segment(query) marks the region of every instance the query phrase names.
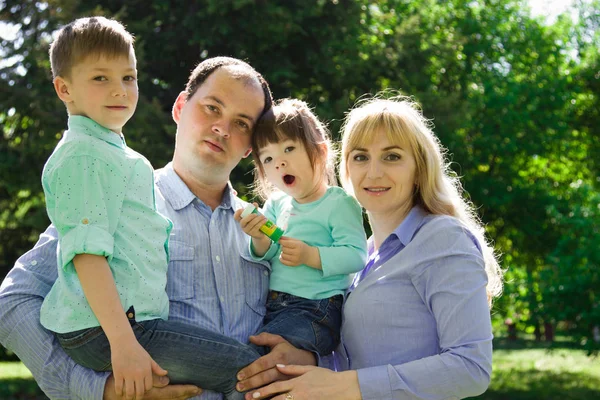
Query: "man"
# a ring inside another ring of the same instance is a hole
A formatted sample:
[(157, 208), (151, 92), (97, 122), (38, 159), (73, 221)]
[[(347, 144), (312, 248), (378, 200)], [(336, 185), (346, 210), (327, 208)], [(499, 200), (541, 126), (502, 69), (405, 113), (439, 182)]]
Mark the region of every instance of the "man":
[[(203, 61), (192, 73), (184, 91), (180, 93), (173, 107), (173, 119), (178, 124), (173, 162), (155, 173), (158, 210), (171, 219), (175, 225), (169, 240), (170, 259), (167, 284), (170, 306), (169, 318), (201, 326), (245, 342), (258, 329), (264, 316), (269, 274), (268, 265), (253, 262), (249, 255), (247, 238), (233, 217), (234, 212), (245, 205), (235, 194), (228, 183), (230, 174), (241, 159), (249, 155), (251, 134), (258, 120), (271, 106), (272, 99), (268, 85), (261, 75), (246, 63), (232, 58), (219, 57)], [(49, 397), (64, 399), (115, 399), (114, 382), (111, 373), (98, 373), (75, 364), (64, 352), (52, 334), (39, 324), (40, 305), (56, 279), (56, 230), (51, 225), (41, 236), (35, 247), (19, 259), (0, 287), (0, 343), (15, 352), (32, 372), (39, 385)], [(254, 363), (252, 368), (244, 370), (246, 376), (255, 375), (249, 380), (242, 383), (238, 390), (246, 390), (282, 377), (274, 367), (276, 363), (315, 363), (314, 355), (294, 348), (279, 337), (266, 335), (258, 338), (259, 344), (272, 347), (271, 353)], [(200, 389), (190, 385), (168, 385), (166, 377), (155, 377), (153, 389), (145, 394), (144, 399), (185, 399), (200, 393)], [(220, 394), (205, 392), (200, 399), (221, 399)]]

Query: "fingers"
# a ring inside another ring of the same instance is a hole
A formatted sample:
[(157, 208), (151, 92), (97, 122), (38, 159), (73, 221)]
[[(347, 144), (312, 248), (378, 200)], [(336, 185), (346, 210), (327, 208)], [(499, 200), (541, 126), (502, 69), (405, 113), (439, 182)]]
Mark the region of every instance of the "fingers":
[(155, 361), (151, 359), (151, 370), (154, 375), (163, 376), (167, 375), (168, 373), (168, 371), (159, 366)]
[(149, 392), (146, 393), (144, 399), (147, 400), (184, 400), (198, 395), (202, 393), (201, 389), (193, 385), (171, 385), (161, 388), (154, 388)]
[(123, 394), (124, 384), (122, 376), (119, 375), (121, 374), (114, 374), (115, 390), (116, 395), (120, 398)]
[(125, 391), (124, 398), (127, 400), (131, 400), (134, 398), (135, 392), (135, 381), (131, 380), (125, 380), (124, 387), (124, 393)]
[(312, 370), (318, 368), (310, 365), (289, 365), (277, 364), (276, 366), (277, 370), (283, 374), (288, 376), (289, 378), (297, 376), (302, 375)]
[(236, 388), (239, 392), (243, 392), (258, 388), (267, 385), (276, 381), (289, 379), (289, 377), (284, 374), (280, 373), (275, 367), (270, 369), (266, 370), (252, 376), (248, 379), (241, 381), (237, 384)]
[(234, 212), (234, 219), (239, 222), (242, 218), (241, 219), (241, 215), (243, 211), (243, 209), (239, 209)]
[(286, 265), (287, 266), (296, 266), (300, 265), (299, 259), (298, 255), (289, 253), (284, 250), (282, 250), (282, 251), (279, 258), (282, 264)]
[(274, 334), (266, 332), (263, 332), (258, 335), (252, 336), (250, 337), (250, 341), (254, 344), (261, 346), (266, 346), (273, 347), (278, 344), (287, 341), (279, 335)]
[(152, 375), (147, 375), (141, 377), (135, 381), (134, 394), (134, 399), (138, 400), (143, 398), (145, 392), (146, 380), (150, 381), (152, 379)]
[(261, 388), (255, 391), (247, 393), (245, 397), (247, 399), (266, 399), (278, 394), (290, 392), (291, 386), (288, 382), (290, 381), (279, 381), (266, 386)]

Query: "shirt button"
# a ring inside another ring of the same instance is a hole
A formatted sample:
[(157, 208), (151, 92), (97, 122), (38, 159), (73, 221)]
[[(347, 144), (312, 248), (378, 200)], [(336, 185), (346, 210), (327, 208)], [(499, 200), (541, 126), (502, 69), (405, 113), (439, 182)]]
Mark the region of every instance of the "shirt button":
[(82, 222), (82, 223), (87, 225), (89, 222), (90, 221), (86, 218), (83, 218), (81, 222)]
[(220, 256), (216, 255), (218, 256), (215, 257), (217, 262), (220, 262)]
[(32, 260), (30, 264), (33, 266), (37, 265), (37, 260)]
[(268, 271), (264, 270), (266, 271), (263, 271), (263, 274), (266, 276), (268, 276), (269, 272), (268, 274)]
[(225, 297), (224, 296), (220, 296), (220, 300), (223, 304), (225, 301)]
[(127, 314), (127, 317), (131, 319), (132, 318), (134, 317), (134, 314), (130, 312), (130, 313)]

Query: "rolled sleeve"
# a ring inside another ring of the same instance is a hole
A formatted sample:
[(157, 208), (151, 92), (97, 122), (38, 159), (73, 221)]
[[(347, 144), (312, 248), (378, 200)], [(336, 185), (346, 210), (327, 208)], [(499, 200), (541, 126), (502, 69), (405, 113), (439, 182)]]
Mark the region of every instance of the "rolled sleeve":
[(61, 239), (61, 267), (65, 268), (77, 254), (89, 254), (98, 255), (110, 258), (113, 254), (114, 242), (114, 238), (105, 230), (96, 226), (82, 223), (67, 232)]
[(84, 253), (110, 257), (113, 253), (113, 236), (127, 188), (124, 172), (115, 167), (109, 162), (90, 155), (67, 155), (45, 168), (42, 179), (49, 217), (59, 233), (61, 262), (63, 268), (69, 264), (75, 255)]

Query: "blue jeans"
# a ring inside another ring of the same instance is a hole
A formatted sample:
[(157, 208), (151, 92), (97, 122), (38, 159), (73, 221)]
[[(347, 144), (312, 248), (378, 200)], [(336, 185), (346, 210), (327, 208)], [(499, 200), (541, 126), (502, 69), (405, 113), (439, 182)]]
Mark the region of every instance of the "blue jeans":
[[(136, 322), (135, 311), (132, 306), (127, 312), (132, 329), (139, 343), (161, 367), (167, 370), (170, 382), (174, 384), (181, 383), (193, 384), (203, 389), (224, 393), (227, 400), (243, 400), (243, 394), (234, 390), (237, 383), (236, 373), (241, 369), (269, 351), (269, 348), (244, 344), (236, 340), (217, 333), (176, 321), (153, 320)], [(263, 328), (257, 333), (266, 332), (280, 335), (296, 347), (325, 355), (331, 353), (339, 341), (341, 322), (341, 312), (343, 297), (340, 295), (320, 300), (310, 300), (285, 293), (270, 291), (266, 314)], [(110, 344), (101, 326), (72, 332), (56, 335), (65, 352), (78, 364), (99, 371), (112, 371)]]
[[(134, 310), (132, 306), (127, 313), (133, 331), (140, 344), (161, 367), (167, 370), (170, 382), (174, 384), (181, 383), (194, 384), (201, 388), (223, 393), (228, 400), (243, 400), (243, 394), (234, 390), (237, 383), (236, 375), (238, 371), (258, 358), (260, 354), (252, 347), (218, 333), (175, 321), (165, 321), (160, 319), (136, 322)], [(96, 327), (68, 333), (56, 335), (65, 352), (76, 362), (85, 367), (100, 371), (112, 371), (110, 345), (101, 327)]]
[[(267, 302), (267, 310), (263, 325), (257, 334), (263, 332), (267, 332), (280, 335), (297, 348), (317, 353), (323, 356), (331, 353), (339, 343), (342, 318), (343, 295), (337, 295), (326, 299), (312, 300), (277, 291), (270, 291)], [(268, 349), (256, 347), (261, 355), (267, 354)]]

